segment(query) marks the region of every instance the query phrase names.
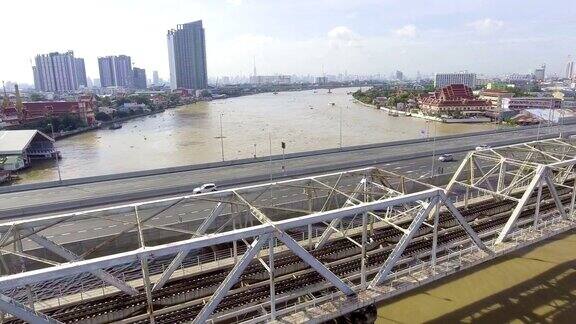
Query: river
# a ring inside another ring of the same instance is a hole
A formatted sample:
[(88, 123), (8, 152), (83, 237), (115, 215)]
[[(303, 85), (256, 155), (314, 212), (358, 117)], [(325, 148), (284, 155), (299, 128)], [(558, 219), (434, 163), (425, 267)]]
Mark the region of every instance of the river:
[[(436, 132), (437, 136), (487, 130), (495, 126), (484, 124), (456, 124), (428, 123), (424, 120), (410, 117), (393, 117), (382, 111), (370, 108), (354, 102), (349, 92), (357, 90), (353, 88), (339, 88), (329, 93), (325, 90), (292, 92), (268, 93), (197, 103), (168, 110), (160, 114), (134, 119), (124, 123), (122, 129), (115, 130), (101, 129), (58, 140), (57, 146), (63, 156), (60, 162), (62, 175), (64, 179), (218, 161), (222, 160), (220, 133), (220, 116), (222, 120), (224, 155), (225, 160), (268, 155), (282, 153), (281, 142), (286, 142), (286, 153), (338, 147), (340, 143), (340, 120), (342, 120), (342, 145), (347, 146), (419, 138), (428, 130), (431, 136)], [(56, 163), (52, 161), (36, 162), (33, 167), (20, 173), (19, 183), (26, 183), (53, 180), (58, 178)]]
[(447, 277), (435, 283), (422, 287), (381, 304), (378, 310), (378, 318), (375, 324), (410, 323), (567, 323), (574, 323), (576, 311), (576, 261), (574, 257), (574, 251), (576, 247), (576, 230), (572, 230), (534, 246), (520, 250), (481, 265)]

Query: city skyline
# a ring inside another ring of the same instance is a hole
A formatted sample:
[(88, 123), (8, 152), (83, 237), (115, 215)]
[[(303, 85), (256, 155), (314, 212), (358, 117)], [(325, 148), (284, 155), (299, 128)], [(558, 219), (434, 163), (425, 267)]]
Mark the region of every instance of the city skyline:
[[(343, 73), (366, 74), (386, 74), (399, 70), (409, 76), (421, 73), (468, 71), (483, 74), (529, 73), (545, 62), (550, 74), (564, 75), (568, 55), (576, 55), (576, 37), (568, 32), (574, 28), (575, 6), (568, 1), (559, 1), (543, 12), (536, 2), (510, 1), (504, 4), (497, 1), (432, 1), (423, 6), (411, 1), (379, 1), (365, 0), (352, 3), (338, 0), (280, 3), (271, 4), (261, 1), (196, 1), (192, 2), (168, 1), (158, 4), (147, 1), (125, 1), (115, 5), (115, 11), (106, 11), (108, 0), (102, 1), (90, 8), (94, 17), (105, 17), (112, 21), (124, 21), (122, 25), (106, 25), (86, 23), (86, 16), (75, 6), (66, 6), (67, 0), (57, 1), (69, 9), (64, 12), (55, 10), (56, 6), (38, 0), (5, 3), (5, 12), (26, 12), (30, 21), (37, 21), (43, 25), (42, 38), (34, 27), (22, 23), (18, 15), (6, 15), (0, 24), (3, 30), (14, 30), (5, 36), (5, 42), (19, 45), (9, 52), (3, 52), (0, 67), (1, 79), (27, 83), (33, 83), (30, 61), (39, 53), (74, 51), (76, 56), (84, 58), (87, 74), (91, 79), (98, 76), (97, 57), (124, 54), (132, 56), (135, 65), (151, 71), (159, 71), (160, 77), (168, 79), (168, 57), (165, 32), (177, 23), (202, 20), (206, 29), (207, 62), (209, 77), (241, 75), (251, 75), (255, 56), (259, 73), (264, 75), (283, 74), (314, 75)], [(58, 34), (67, 30), (67, 37)]]

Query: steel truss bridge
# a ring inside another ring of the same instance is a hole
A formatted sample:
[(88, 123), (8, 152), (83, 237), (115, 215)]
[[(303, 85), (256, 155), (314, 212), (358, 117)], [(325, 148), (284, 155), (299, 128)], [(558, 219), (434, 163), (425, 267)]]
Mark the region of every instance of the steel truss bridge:
[[(576, 195), (576, 144), (564, 139), (547, 139), (468, 153), (445, 189), (376, 168), (368, 168), (231, 189), (207, 194), (184, 196), (66, 214), (39, 217), (0, 223), (0, 308), (3, 322), (58, 323), (74, 322), (103, 323), (243, 322), (250, 323), (280, 321), (293, 323), (319, 322), (347, 314), (370, 317), (370, 305), (575, 227), (574, 207)], [(107, 227), (109, 231), (99, 236), (75, 241), (52, 238), (51, 231), (64, 226), (79, 228)], [(169, 218), (174, 210), (184, 212)]]

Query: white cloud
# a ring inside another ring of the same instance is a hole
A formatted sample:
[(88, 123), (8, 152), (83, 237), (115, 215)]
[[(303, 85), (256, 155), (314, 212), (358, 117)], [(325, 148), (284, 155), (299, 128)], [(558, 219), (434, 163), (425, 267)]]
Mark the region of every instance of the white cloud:
[(416, 37), (417, 33), (417, 29), (416, 26), (409, 24), (411, 25), (406, 25), (394, 31), (394, 34), (399, 37), (408, 38), (412, 38)]
[(329, 42), (330, 47), (336, 49), (344, 47), (358, 47), (360, 39), (358, 35), (357, 35), (351, 30), (345, 26), (337, 26), (330, 30), (327, 34)]
[(226, 2), (233, 5), (238, 6), (242, 4), (243, 0), (227, 0)]
[(504, 23), (503, 21), (493, 19), (489, 18), (485, 18), (473, 22), (468, 24), (468, 26), (473, 28), (480, 33), (486, 34), (500, 29), (503, 27)]

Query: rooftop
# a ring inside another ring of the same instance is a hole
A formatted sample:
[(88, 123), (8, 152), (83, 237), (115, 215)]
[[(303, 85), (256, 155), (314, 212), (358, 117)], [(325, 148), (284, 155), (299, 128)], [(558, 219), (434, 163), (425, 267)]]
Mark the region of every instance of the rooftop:
[(8, 130), (4, 131), (0, 131), (0, 155), (14, 155), (21, 154), (30, 144), (35, 137), (40, 136), (45, 138), (46, 140), (53, 141), (53, 139), (41, 132), (37, 130)]

